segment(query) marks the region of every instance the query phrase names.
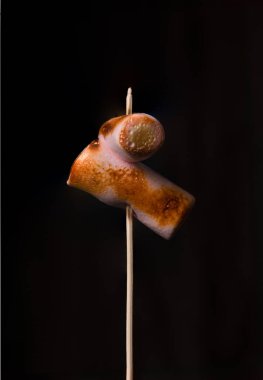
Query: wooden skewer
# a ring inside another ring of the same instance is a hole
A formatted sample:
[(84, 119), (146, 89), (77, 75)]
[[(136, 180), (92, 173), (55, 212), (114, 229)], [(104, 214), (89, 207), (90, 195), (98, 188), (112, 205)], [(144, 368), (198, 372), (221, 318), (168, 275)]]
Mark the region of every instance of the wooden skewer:
[[(127, 255), (127, 281), (126, 316), (126, 380), (133, 380), (133, 221), (132, 210), (128, 205), (126, 208), (126, 233)], [(126, 100), (126, 113), (127, 115), (132, 113), (132, 89), (128, 88)]]

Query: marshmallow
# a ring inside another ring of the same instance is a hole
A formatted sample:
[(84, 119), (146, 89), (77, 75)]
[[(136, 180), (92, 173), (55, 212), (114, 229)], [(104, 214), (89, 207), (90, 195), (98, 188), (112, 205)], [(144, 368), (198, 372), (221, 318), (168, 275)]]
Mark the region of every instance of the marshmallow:
[(133, 114), (121, 116), (111, 119), (102, 125), (99, 131), (99, 141), (105, 140), (108, 147), (122, 159), (129, 162), (135, 162), (144, 160), (148, 158), (158, 150), (164, 142), (165, 136), (164, 129), (158, 120), (148, 114)]
[(108, 205), (119, 207), (124, 207), (128, 205), (132, 208), (135, 217), (148, 227), (164, 238), (169, 239), (174, 233), (194, 203), (194, 197), (184, 190), (138, 161), (149, 157), (160, 148), (164, 140), (164, 130), (160, 123), (150, 115), (142, 114), (133, 114), (114, 118), (103, 124), (99, 132), (99, 137), (88, 145), (81, 153), (73, 163), (67, 184), (89, 193)]

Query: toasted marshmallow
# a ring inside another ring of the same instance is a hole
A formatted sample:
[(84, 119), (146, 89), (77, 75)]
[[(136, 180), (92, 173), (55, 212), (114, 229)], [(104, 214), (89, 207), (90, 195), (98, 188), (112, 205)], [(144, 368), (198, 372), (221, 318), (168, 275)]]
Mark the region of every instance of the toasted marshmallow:
[(194, 203), (194, 197), (184, 190), (138, 161), (147, 158), (161, 146), (164, 140), (164, 131), (160, 123), (154, 118), (145, 114), (133, 114), (112, 119), (102, 125), (99, 132), (99, 138), (90, 143), (81, 153), (73, 163), (67, 184), (92, 194), (106, 204), (118, 207), (130, 206), (136, 218), (148, 227), (164, 238), (169, 239), (174, 233)]
[(164, 129), (158, 120), (147, 114), (142, 113), (136, 114), (126, 115), (110, 119), (110, 120), (103, 124), (99, 131), (99, 139), (105, 141), (110, 149), (120, 156), (124, 161), (133, 162), (142, 161), (148, 158), (156, 152), (163, 144), (165, 137)]

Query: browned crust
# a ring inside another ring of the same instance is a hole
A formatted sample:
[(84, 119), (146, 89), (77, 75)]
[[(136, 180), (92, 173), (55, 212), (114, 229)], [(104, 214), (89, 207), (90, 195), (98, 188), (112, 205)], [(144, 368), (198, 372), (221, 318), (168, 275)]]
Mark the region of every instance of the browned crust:
[(171, 225), (176, 226), (180, 224), (187, 212), (193, 206), (193, 198), (181, 189), (167, 186), (163, 186), (159, 189), (155, 189), (150, 186), (143, 171), (139, 168), (131, 167), (118, 169), (111, 167), (106, 169), (102, 167), (95, 161), (86, 161), (85, 163), (76, 161), (72, 168), (70, 177), (69, 184), (80, 189), (97, 196), (103, 193), (108, 188), (112, 188), (121, 202), (130, 204), (136, 209), (138, 209), (155, 219), (158, 225), (162, 227)]
[(111, 119), (105, 122), (101, 127), (99, 131), (99, 134), (102, 134), (105, 138), (108, 134), (112, 133), (115, 128), (120, 121), (126, 117), (126, 115), (122, 115)]
[(125, 121), (124, 126), (120, 132), (119, 142), (123, 149), (133, 156), (138, 158), (150, 155), (156, 151), (162, 146), (164, 138), (162, 125), (157, 121), (147, 115), (138, 115), (130, 115), (130, 117)]

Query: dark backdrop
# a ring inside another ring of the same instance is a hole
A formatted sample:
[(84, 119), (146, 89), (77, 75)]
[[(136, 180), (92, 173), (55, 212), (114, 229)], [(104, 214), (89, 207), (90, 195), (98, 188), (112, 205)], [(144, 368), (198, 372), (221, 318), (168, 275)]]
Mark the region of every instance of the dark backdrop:
[(263, 271), (262, 204), (263, 134), (262, 129), (263, 43), (262, 6), (258, 3), (207, 3), (179, 7), (164, 13), (140, 11), (136, 12), (86, 13), (80, 16), (46, 13), (39, 15), (4, 13), (3, 70), (4, 89), (3, 122), (3, 254), (2, 258), (3, 342), (2, 379), (57, 380), (125, 379), (125, 306), (126, 284), (125, 213), (121, 210), (108, 207), (89, 195), (65, 186), (72, 162), (78, 154), (97, 134), (99, 126), (108, 118), (124, 113), (127, 87), (132, 86), (134, 94), (134, 111), (152, 114), (162, 122), (166, 131), (166, 141), (163, 147), (147, 164), (196, 196), (197, 202), (187, 221), (172, 240), (167, 242), (136, 221), (134, 235), (134, 350), (135, 380), (206, 379), (263, 379), (262, 329), (263, 325)]

